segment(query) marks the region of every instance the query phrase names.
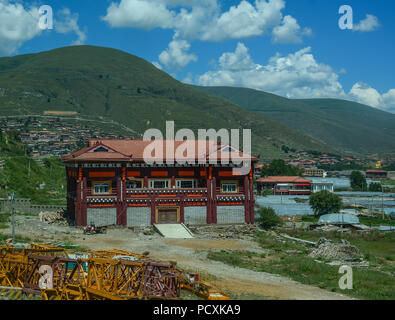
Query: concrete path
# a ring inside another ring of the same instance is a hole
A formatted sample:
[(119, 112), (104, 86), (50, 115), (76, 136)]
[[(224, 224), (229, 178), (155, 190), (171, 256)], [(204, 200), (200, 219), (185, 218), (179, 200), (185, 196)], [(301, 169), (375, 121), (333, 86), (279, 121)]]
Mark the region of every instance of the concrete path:
[(193, 238), (192, 232), (183, 224), (154, 224), (154, 226), (161, 235), (166, 238), (185, 239), (189, 239)]

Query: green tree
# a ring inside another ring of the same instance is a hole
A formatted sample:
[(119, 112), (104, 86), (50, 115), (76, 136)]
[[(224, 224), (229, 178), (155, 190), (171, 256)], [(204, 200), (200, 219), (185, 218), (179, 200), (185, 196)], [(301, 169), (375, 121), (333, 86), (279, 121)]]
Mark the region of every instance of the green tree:
[(10, 130), (8, 133), (10, 137), (14, 140), (18, 142), (21, 142), (21, 136), (19, 131), (15, 130)]
[(350, 176), (350, 183), (353, 190), (358, 191), (366, 191), (367, 189), (367, 184), (365, 176), (359, 171), (352, 171), (351, 175)]
[(282, 224), (282, 220), (281, 219), (275, 212), (273, 208), (269, 207), (263, 207), (258, 210), (258, 217), (256, 220), (258, 226), (266, 230), (275, 228), (276, 227)]
[(380, 192), (382, 191), (382, 187), (381, 183), (371, 183), (369, 186), (368, 190), (371, 192)]
[(326, 190), (325, 190), (312, 194), (309, 199), (309, 203), (314, 211), (315, 216), (320, 216), (326, 214), (335, 213), (340, 211), (343, 207), (343, 203), (341, 197)]
[(282, 145), (282, 147), (281, 148), (284, 153), (289, 153), (290, 149), (288, 146)]
[(263, 167), (262, 172), (262, 176), (299, 176), (302, 174), (301, 169), (287, 165), (284, 160), (280, 159), (276, 159), (271, 162), (269, 166), (267, 166)]

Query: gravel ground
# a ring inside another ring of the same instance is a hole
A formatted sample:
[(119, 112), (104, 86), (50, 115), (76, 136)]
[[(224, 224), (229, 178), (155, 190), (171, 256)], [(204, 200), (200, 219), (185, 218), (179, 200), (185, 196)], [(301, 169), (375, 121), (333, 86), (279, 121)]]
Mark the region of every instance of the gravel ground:
[[(178, 266), (187, 270), (208, 273), (216, 278), (217, 285), (234, 296), (253, 296), (271, 299), (320, 300), (328, 300), (351, 299), (350, 297), (311, 286), (301, 284), (285, 277), (263, 272), (257, 272), (241, 268), (229, 266), (219, 262), (206, 259), (208, 250), (247, 250), (259, 253), (266, 252), (256, 242), (246, 239), (187, 239), (183, 240), (175, 239), (165, 239), (157, 234), (148, 235), (125, 228), (109, 228), (105, 234), (89, 235), (84, 235), (80, 228), (70, 227), (40, 222), (37, 216), (24, 216), (18, 215), (16, 219), (16, 234), (34, 240), (39, 239), (46, 242), (69, 242), (85, 248), (94, 250), (121, 249), (139, 253), (149, 251), (151, 257), (155, 259), (177, 261)], [(11, 234), (11, 228), (0, 230), (5, 234)]]

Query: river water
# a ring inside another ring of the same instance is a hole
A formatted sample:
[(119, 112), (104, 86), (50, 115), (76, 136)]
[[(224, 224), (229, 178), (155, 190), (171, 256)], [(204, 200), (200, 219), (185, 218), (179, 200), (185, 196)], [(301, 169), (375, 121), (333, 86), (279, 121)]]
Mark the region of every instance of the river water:
[[(375, 210), (384, 210), (385, 213), (390, 214), (391, 212), (395, 212), (395, 193), (367, 192), (335, 192), (342, 197), (344, 204), (348, 205), (353, 204), (359, 204)], [(302, 203), (296, 202), (294, 198), (304, 199), (308, 199), (310, 196), (294, 196), (296, 195), (278, 196), (271, 195), (266, 197), (258, 196), (256, 200), (257, 205), (264, 207), (271, 207), (275, 210), (277, 214), (284, 215), (303, 215), (305, 214), (312, 215), (313, 211), (308, 202)], [(311, 178), (311, 180), (316, 181), (324, 180), (333, 182), (336, 189), (337, 188), (345, 188), (350, 187), (349, 179), (337, 178)]]
[[(332, 178), (326, 177), (328, 178), (310, 177), (306, 179), (308, 179), (314, 181), (312, 182), (317, 182), (328, 181), (333, 183), (335, 189), (338, 188), (350, 188), (351, 186), (349, 178)], [(368, 185), (372, 183), (373, 182), (377, 182), (376, 180), (368, 179), (366, 179)]]

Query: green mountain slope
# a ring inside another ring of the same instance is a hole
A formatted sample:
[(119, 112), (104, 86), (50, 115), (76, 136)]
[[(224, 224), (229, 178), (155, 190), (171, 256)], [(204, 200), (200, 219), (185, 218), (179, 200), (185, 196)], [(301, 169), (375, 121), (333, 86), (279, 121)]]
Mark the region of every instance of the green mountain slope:
[(253, 135), (253, 152), (262, 154), (265, 158), (273, 158), (282, 155), (281, 146), (285, 145), (300, 150), (335, 151), (325, 144), (275, 121), (268, 119), (226, 100), (210, 95), (177, 81), (148, 62), (135, 56), (113, 49), (89, 46), (72, 46), (40, 53), (0, 59), (0, 115), (27, 114), (42, 114), (45, 110), (76, 111), (81, 115), (102, 117), (115, 120), (142, 134), (148, 128), (165, 129), (165, 120), (175, 120), (177, 129), (186, 128), (194, 130), (201, 128), (235, 128), (251, 128)]
[(364, 105), (350, 101), (334, 99), (313, 99), (293, 100), (256, 90), (244, 88), (222, 87), (195, 87), (200, 90), (229, 100), (249, 110), (298, 130), (324, 142), (339, 150), (345, 152), (367, 154), (395, 152), (395, 115)]
[[(34, 204), (51, 204), (64, 205), (66, 194), (66, 178), (64, 166), (60, 159), (44, 159), (44, 167), (40, 167), (33, 159), (25, 154), (24, 145), (13, 137), (0, 132), (0, 161), (4, 162), (0, 171), (0, 198), (6, 198), (14, 191), (16, 198), (30, 198)], [(45, 183), (45, 187), (41, 190), (38, 185)]]

